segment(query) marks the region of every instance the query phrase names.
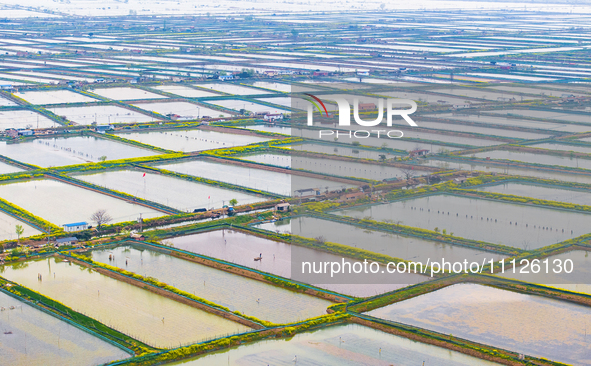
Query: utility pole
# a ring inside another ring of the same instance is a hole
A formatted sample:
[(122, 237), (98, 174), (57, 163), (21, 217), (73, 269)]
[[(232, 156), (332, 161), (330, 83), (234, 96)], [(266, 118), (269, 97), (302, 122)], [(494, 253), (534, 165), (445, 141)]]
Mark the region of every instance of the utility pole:
[(143, 220), (141, 212), (140, 214), (140, 218), (139, 216), (138, 222), (140, 225), (140, 232), (144, 231), (143, 230)]

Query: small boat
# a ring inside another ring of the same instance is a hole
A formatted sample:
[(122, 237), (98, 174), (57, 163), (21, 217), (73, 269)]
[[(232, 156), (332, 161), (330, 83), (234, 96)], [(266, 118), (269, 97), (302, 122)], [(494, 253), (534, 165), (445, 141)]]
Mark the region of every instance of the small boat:
[(14, 334), (10, 331), (6, 331), (6, 332), (3, 333), (5, 334)]
[(262, 260), (262, 253), (260, 253), (259, 257), (255, 257), (254, 260), (254, 261), (258, 261)]
[(10, 310), (14, 310), (15, 308), (15, 306), (10, 306)]

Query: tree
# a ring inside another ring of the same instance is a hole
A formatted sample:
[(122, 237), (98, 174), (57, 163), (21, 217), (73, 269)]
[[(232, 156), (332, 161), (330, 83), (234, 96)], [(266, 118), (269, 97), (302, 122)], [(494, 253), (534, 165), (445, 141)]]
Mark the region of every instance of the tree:
[(105, 209), (100, 209), (95, 212), (92, 215), (90, 219), (93, 221), (97, 224), (97, 228), (101, 228), (101, 225), (106, 224), (112, 221), (112, 217), (107, 213)]
[(380, 4), (381, 11), (382, 9), (383, 11), (385, 7), (385, 3), (384, 3)]
[(411, 169), (401, 169), (401, 171), (406, 180), (408, 180), (414, 177), (414, 171)]
[(379, 155), (379, 160), (380, 162), (384, 162), (386, 159), (386, 155), (382, 154)]
[(23, 234), (24, 230), (23, 226), (18, 224), (17, 224), (15, 228), (15, 231), (17, 235), (17, 243), (20, 243), (20, 236)]
[(234, 198), (230, 200), (229, 203), (232, 207), (233, 206), (237, 205), (238, 202), (237, 199)]
[(107, 160), (107, 156), (105, 155), (101, 156), (97, 159), (101, 162), (103, 162)]

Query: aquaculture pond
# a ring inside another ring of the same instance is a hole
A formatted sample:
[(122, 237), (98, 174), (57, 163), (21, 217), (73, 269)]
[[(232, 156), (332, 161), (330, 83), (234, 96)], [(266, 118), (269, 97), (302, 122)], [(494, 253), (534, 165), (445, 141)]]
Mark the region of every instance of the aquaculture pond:
[(278, 133), (288, 135), (292, 134), (291, 133), (291, 127), (286, 126), (274, 125), (266, 125), (262, 124), (264, 125), (255, 125), (237, 126), (235, 127), (239, 127), (251, 130), (261, 131), (265, 132)]
[(536, 198), (546, 200), (571, 203), (581, 205), (591, 205), (591, 192), (583, 190), (571, 189), (562, 187), (538, 185), (524, 182), (507, 182), (493, 185), (476, 188), (478, 190), (520, 196)]
[[(529, 139), (540, 139), (552, 136), (551, 134), (545, 134), (530, 132), (517, 131), (498, 128), (491, 128), (448, 123), (442, 122), (418, 121), (419, 126), (416, 130), (427, 128), (440, 130), (453, 131), (464, 133), (477, 133), (479, 134), (497, 136), (506, 138)], [(407, 126), (405, 121), (395, 121), (400, 125)], [(413, 137), (411, 136), (405, 132), (405, 136)]]
[[(172, 286), (228, 308), (232, 311), (239, 311), (244, 314), (281, 324), (298, 321), (324, 314), (331, 302), (304, 294), (294, 292), (278, 287), (179, 258), (154, 250), (139, 246), (124, 246), (115, 248), (91, 251), (92, 259), (99, 262), (110, 264), (141, 275), (155, 278)], [(109, 260), (109, 255), (114, 255), (115, 260)]]
[(109, 88), (91, 89), (90, 91), (96, 94), (110, 99), (117, 100), (125, 100), (148, 99), (164, 99), (168, 97), (140, 89), (128, 87), (115, 87), (113, 88)]
[(241, 346), (191, 359), (170, 364), (187, 366), (214, 365), (246, 366), (263, 365), (306, 365), (349, 366), (364, 365), (387, 366), (391, 365), (404, 366), (420, 366), (423, 360), (425, 365), (450, 366), (462, 365), (471, 366), (491, 366), (497, 364), (465, 355), (461, 353), (414, 341), (367, 327), (355, 324), (333, 326), (310, 332), (298, 334), (287, 340), (267, 340)]
[(533, 166), (529, 168), (525, 167), (508, 166), (503, 164), (483, 162), (479, 161), (469, 162), (428, 159), (421, 161), (421, 164), (438, 167), (444, 170), (448, 170), (452, 169), (470, 171), (480, 171), (488, 173), (499, 173), (522, 176), (534, 177), (546, 179), (550, 179), (568, 182), (587, 183), (591, 183), (591, 174), (584, 174), (573, 172), (572, 173), (566, 172), (540, 169)]
[(487, 125), (515, 126), (516, 127), (536, 129), (540, 129), (556, 131), (577, 133), (582, 132), (591, 131), (591, 126), (553, 122), (546, 122), (522, 119), (514, 117), (491, 116), (485, 115), (478, 115), (445, 113), (443, 114), (426, 115), (429, 117), (435, 117), (461, 121), (465, 121)]
[(491, 287), (473, 284), (458, 284), (368, 312), (367, 315), (423, 328), (520, 353), (536, 357), (541, 357), (568, 364), (587, 365), (591, 364), (591, 347), (587, 341), (587, 324), (591, 324), (591, 310), (587, 307), (557, 300), (502, 290)]
[(428, 259), (434, 260), (444, 258), (450, 261), (461, 261), (465, 260), (482, 262), (485, 257), (487, 261), (491, 259), (498, 260), (506, 257), (502, 255), (450, 244), (413, 237), (402, 236), (396, 234), (372, 230), (334, 221), (304, 216), (256, 225), (258, 228), (281, 233), (287, 232), (296, 235), (311, 238), (323, 237), (326, 241), (337, 243), (373, 252), (416, 262), (426, 263)]
[(25, 110), (2, 110), (0, 113), (0, 129), (2, 130), (14, 128), (14, 129), (37, 128), (47, 128), (59, 126), (59, 124), (44, 116), (36, 112)]
[[(44, 260), (26, 262), (26, 265), (5, 266), (2, 276), (40, 293), (141, 341), (153, 346), (170, 348), (197, 342), (220, 336), (248, 331), (250, 328), (204, 311), (169, 299), (125, 282), (119, 281), (90, 269), (56, 258), (49, 258)], [(40, 273), (42, 280), (37, 279)]]
[(267, 112), (276, 114), (279, 113), (289, 113), (289, 110), (269, 106), (262, 104), (255, 103), (248, 101), (236, 99), (226, 99), (222, 100), (207, 100), (208, 103), (237, 111), (244, 109), (250, 112), (256, 113), (260, 113)]
[(55, 90), (51, 91), (28, 91), (21, 93), (13, 93), (18, 97), (22, 98), (32, 104), (36, 104), (40, 105), (45, 104), (58, 104), (92, 102), (96, 102), (96, 99), (77, 93), (67, 90)]
[(230, 114), (209, 108), (202, 106), (186, 102), (159, 102), (153, 103), (136, 103), (133, 105), (146, 111), (152, 111), (166, 116), (169, 115), (178, 115), (177, 119), (182, 120), (189, 120), (201, 118), (206, 116), (213, 117), (228, 117)]
[[(532, 272), (531, 263), (526, 267), (525, 261), (521, 267), (519, 261), (514, 272), (512, 266), (507, 266), (504, 273), (497, 273), (496, 276), (514, 279), (530, 283), (543, 284), (547, 286), (591, 295), (591, 257), (589, 251), (583, 250), (574, 250), (550, 256), (546, 258), (542, 258), (539, 263), (542, 269), (537, 273)], [(559, 273), (553, 273), (556, 268), (558, 272), (558, 267), (556, 267), (559, 263), (569, 271), (572, 262), (572, 271), (570, 274), (563, 271)], [(544, 261), (547, 259), (550, 270), (546, 274)]]
[(40, 230), (0, 210), (0, 240), (8, 240), (17, 239), (18, 237), (16, 233), (16, 225), (21, 225), (24, 230), (20, 237), (20, 238), (24, 238), (36, 235), (41, 234)]
[(129, 353), (120, 348), (53, 316), (0, 291), (0, 306), (2, 310), (0, 314), (0, 353), (2, 357), (2, 364), (17, 366), (75, 365), (100, 365), (112, 361), (130, 357)]
[(170, 150), (187, 152), (192, 151), (198, 151), (246, 145), (271, 140), (268, 138), (263, 138), (255, 136), (232, 134), (196, 129), (191, 130), (182, 130), (149, 132), (136, 132), (119, 134), (120, 137), (141, 142), (147, 144)]
[[(224, 229), (166, 239), (177, 248), (208, 256), (287, 278), (291, 277), (292, 246), (287, 243), (262, 238), (239, 231)], [(340, 284), (336, 283), (328, 284), (314, 284), (320, 287), (352, 296), (365, 297), (395, 290), (410, 284), (418, 283), (427, 280), (425, 276), (403, 273), (395, 273), (384, 276), (377, 275), (374, 282), (370, 284)], [(304, 247), (298, 247), (298, 255), (312, 261), (342, 261), (343, 257)], [(262, 260), (254, 261), (253, 258), (261, 256)]]
[(196, 84), (196, 86), (216, 92), (216, 91), (235, 95), (249, 95), (270, 94), (274, 92), (270, 91), (260, 89), (252, 88), (243, 86), (230, 83), (208, 83), (206, 84)]
[(136, 147), (110, 140), (89, 136), (77, 136), (75, 137), (42, 139), (10, 144), (4, 142), (0, 142), (0, 154), (21, 162), (42, 167), (48, 167), (81, 164), (89, 162), (98, 162), (100, 157), (105, 157), (109, 160), (132, 158), (146, 156), (151, 156), (159, 154), (155, 151)]
[(391, 154), (386, 151), (369, 150), (346, 146), (316, 143), (307, 143), (303, 144), (293, 145), (289, 146), (293, 150), (297, 150), (342, 156), (347, 156), (357, 158), (379, 160), (382, 155), (389, 159), (400, 156), (400, 155)]
[(75, 123), (81, 125), (90, 125), (94, 122), (101, 124), (143, 122), (155, 121), (155, 118), (132, 110), (113, 105), (97, 105), (94, 106), (49, 108), (47, 109), (59, 116), (62, 116)]
[(550, 110), (531, 110), (523, 109), (525, 110), (515, 109), (503, 109), (501, 110), (494, 110), (489, 112), (493, 113), (502, 114), (514, 116), (523, 116), (536, 118), (541, 119), (545, 119), (558, 120), (580, 122), (584, 123), (591, 124), (591, 115), (583, 113), (572, 113), (558, 112)]
[[(539, 148), (544, 149), (564, 151), (570, 151), (588, 154), (591, 154), (591, 145), (587, 146), (581, 145), (575, 145), (556, 143), (543, 143), (539, 144), (527, 145), (529, 147)], [(585, 139), (580, 139), (583, 140)]]
[(573, 168), (591, 169), (591, 159), (586, 159), (575, 157), (565, 157), (542, 154), (537, 154), (526, 152), (499, 150), (494, 150), (472, 154), (478, 158), (487, 158), (498, 160), (510, 160), (525, 163), (561, 166)]
[(332, 190), (352, 187), (351, 185), (327, 180), (293, 175), (286, 173), (257, 169), (235, 165), (215, 163), (204, 160), (185, 161), (187, 162), (160, 165), (155, 166), (155, 167), (184, 174), (196, 176), (269, 192), (282, 195), (288, 196), (292, 195), (294, 190), (306, 188), (310, 188), (327, 189)]
[(165, 205), (183, 211), (192, 211), (197, 208), (208, 208), (213, 207), (220, 208), (231, 199), (235, 199), (241, 204), (248, 204), (267, 200), (264, 197), (214, 186), (163, 175), (130, 170), (111, 171), (94, 174), (76, 176), (76, 178), (101, 186)]
[[(0, 197), (58, 226), (69, 223), (87, 221), (91, 225), (95, 225), (90, 218), (93, 213), (100, 209), (104, 209), (113, 219), (112, 223), (136, 220), (141, 215), (145, 218), (164, 216), (165, 213), (96, 192), (58, 181), (49, 179), (4, 184), (0, 185)], [(39, 202), (45, 203), (41, 206)]]
[(159, 86), (154, 86), (150, 88), (158, 90), (165, 92), (174, 94), (190, 98), (197, 98), (214, 96), (218, 96), (219, 94), (201, 90), (192, 88), (187, 86), (171, 85), (163, 85)]
[(380, 221), (390, 220), (410, 226), (431, 230), (446, 230), (446, 234), (465, 238), (510, 246), (522, 249), (535, 249), (567, 240), (590, 232), (589, 225), (591, 214), (587, 214), (526, 205), (444, 194), (430, 196), (383, 204), (359, 207), (337, 211), (335, 214), (360, 218), (368, 217)]
[[(315, 158), (277, 154), (258, 154), (243, 156), (240, 159), (271, 165), (283, 167), (288, 167), (292, 169), (305, 170), (323, 174), (327, 174), (344, 177), (352, 177), (377, 180), (381, 180), (393, 178), (403, 178), (405, 174), (402, 169), (394, 167), (382, 165), (333, 160), (326, 158)], [(421, 171), (419, 166), (414, 169), (413, 175), (423, 175), (426, 171)]]
[(23, 171), (24, 170), (0, 161), (0, 174), (6, 174)]
[[(349, 137), (348, 132), (339, 134), (338, 138), (338, 142), (345, 143), (349, 143), (358, 142), (362, 145), (380, 148), (383, 147), (394, 149), (410, 151), (420, 149), (426, 149), (433, 153), (439, 153), (460, 150), (461, 148), (439, 144), (436, 142), (427, 142), (411, 141), (404, 139), (384, 137), (382, 133), (379, 138), (377, 137), (371, 137), (359, 139), (353, 137)], [(329, 135), (325, 134), (321, 138), (318, 130), (304, 130), (292, 128), (292, 136), (297, 137), (302, 137), (321, 140), (328, 142), (333, 142), (336, 135)], [(500, 145), (502, 142), (498, 142)]]

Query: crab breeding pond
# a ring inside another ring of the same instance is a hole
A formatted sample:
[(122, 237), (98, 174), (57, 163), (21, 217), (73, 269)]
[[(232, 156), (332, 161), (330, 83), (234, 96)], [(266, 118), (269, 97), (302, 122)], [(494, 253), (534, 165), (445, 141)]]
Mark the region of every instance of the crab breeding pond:
[(404, 225), (439, 231), (455, 236), (515, 247), (521, 249), (535, 249), (567, 240), (591, 232), (588, 223), (591, 218), (589, 214), (539, 207), (445, 194), (438, 194), (425, 197), (415, 198), (384, 204), (365, 206), (336, 211), (335, 214), (359, 218), (370, 217), (375, 220), (398, 222)]
[(591, 365), (591, 347), (586, 339), (587, 335), (587, 325), (591, 323), (591, 311), (588, 307), (543, 297), (523, 294), (475, 284), (458, 284), (368, 312), (366, 315), (432, 330), (447, 335), (486, 344), (535, 357), (540, 357), (569, 364), (584, 365)]
[[(30, 305), (0, 291), (0, 328), (4, 334), (0, 334), (0, 345), (1, 363), (5, 365), (24, 366), (69, 365), (101, 365), (112, 361), (130, 357), (129, 353), (95, 336)], [(4, 268), (0, 267), (0, 276)]]
[[(3, 277), (27, 287), (97, 320), (115, 329), (155, 347), (174, 348), (187, 344), (193, 343), (220, 336), (248, 331), (250, 328), (226, 319), (167, 298), (127, 283), (119, 281), (88, 268), (56, 258), (28, 262), (24, 265), (5, 266), (2, 273)], [(42, 274), (42, 281), (37, 277)]]
[[(161, 251), (135, 245), (128, 245), (119, 247), (101, 250), (94, 250), (89, 253), (93, 260), (115, 266), (148, 277), (152, 277), (179, 289), (226, 307), (232, 311), (236, 311), (265, 320), (281, 324), (299, 321), (325, 314), (327, 308), (332, 302), (307, 295), (291, 291), (251, 279), (165, 254)], [(110, 255), (114, 256), (115, 260), (109, 260)]]

